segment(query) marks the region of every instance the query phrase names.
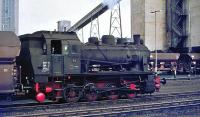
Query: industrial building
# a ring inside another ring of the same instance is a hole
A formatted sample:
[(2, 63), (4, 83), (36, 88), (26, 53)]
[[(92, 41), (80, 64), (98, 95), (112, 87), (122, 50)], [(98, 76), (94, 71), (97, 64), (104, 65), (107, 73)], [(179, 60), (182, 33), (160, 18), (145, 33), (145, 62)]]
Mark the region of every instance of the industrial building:
[(18, 33), (18, 28), (19, 12), (19, 0), (0, 0), (0, 31), (12, 31), (16, 33), (17, 35)]
[[(184, 49), (182, 48), (188, 48), (185, 50), (191, 50), (196, 47), (200, 46), (200, 39), (199, 41), (200, 33), (200, 29), (199, 31), (200, 23), (200, 1), (198, 0), (131, 0), (131, 31), (132, 35), (137, 34), (141, 34), (142, 37), (145, 43), (149, 48), (150, 50), (154, 51), (155, 49), (158, 50), (167, 50), (172, 47), (172, 50), (181, 51)], [(156, 34), (156, 39), (157, 45), (155, 48), (155, 36)], [(156, 12), (156, 16), (155, 18), (155, 13), (150, 13), (155, 11), (159, 11), (157, 12)], [(156, 30), (155, 28), (156, 25)]]
[[(189, 46), (193, 47), (197, 47), (200, 46), (200, 0), (189, 0), (189, 9), (190, 23), (188, 24), (189, 28), (189, 40), (192, 41), (188, 44)], [(192, 44), (190, 45), (189, 45), (190, 43)]]

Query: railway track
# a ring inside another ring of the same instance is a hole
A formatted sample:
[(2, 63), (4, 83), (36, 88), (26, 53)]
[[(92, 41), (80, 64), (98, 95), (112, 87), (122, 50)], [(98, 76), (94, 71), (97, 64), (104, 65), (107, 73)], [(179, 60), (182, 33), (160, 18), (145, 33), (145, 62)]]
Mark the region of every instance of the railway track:
[(12, 107), (4, 108), (0, 108), (1, 115), (4, 116), (49, 116), (56, 115), (75, 116), (82, 115), (84, 116), (89, 115), (87, 116), (94, 115), (98, 115), (105, 114), (110, 112), (114, 113), (119, 112), (124, 112), (143, 110), (141, 109), (156, 108), (170, 106), (186, 105), (191, 104), (194, 102), (197, 104), (200, 104), (200, 92), (188, 92), (186, 93), (179, 93), (167, 94), (148, 96), (143, 96), (138, 98), (132, 99), (122, 99), (114, 101), (106, 100), (105, 101), (87, 102), (72, 103), (72, 104), (68, 103), (58, 104), (43, 105), (29, 106)]
[[(132, 113), (133, 114), (134, 112), (136, 116), (139, 113), (146, 111), (151, 111), (151, 113), (157, 112), (155, 113), (162, 112), (164, 110), (169, 109), (167, 110), (171, 109), (187, 107), (188, 108), (192, 106), (200, 106), (200, 100), (198, 99), (195, 100), (192, 100), (176, 101), (160, 103), (155, 103), (140, 105), (133, 105), (118, 107), (113, 107), (100, 109), (96, 109), (85, 111), (80, 111), (70, 115), (69, 114), (68, 112), (64, 112), (63, 115), (66, 116), (76, 116), (87, 117), (104, 116), (116, 116), (128, 114)], [(60, 112), (59, 114), (61, 114)], [(83, 113), (84, 112), (86, 113)]]

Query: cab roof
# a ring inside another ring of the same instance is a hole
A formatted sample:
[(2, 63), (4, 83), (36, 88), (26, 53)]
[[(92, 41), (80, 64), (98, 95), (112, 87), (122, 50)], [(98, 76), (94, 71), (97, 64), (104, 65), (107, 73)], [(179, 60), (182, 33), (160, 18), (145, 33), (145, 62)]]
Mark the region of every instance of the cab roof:
[(65, 32), (49, 31), (37, 31), (39, 32), (35, 32), (31, 34), (27, 34), (23, 35), (20, 36), (20, 40), (24, 41), (22, 40), (35, 39), (41, 39), (41, 38), (46, 40), (50, 39), (51, 40), (79, 40), (77, 34), (73, 32)]

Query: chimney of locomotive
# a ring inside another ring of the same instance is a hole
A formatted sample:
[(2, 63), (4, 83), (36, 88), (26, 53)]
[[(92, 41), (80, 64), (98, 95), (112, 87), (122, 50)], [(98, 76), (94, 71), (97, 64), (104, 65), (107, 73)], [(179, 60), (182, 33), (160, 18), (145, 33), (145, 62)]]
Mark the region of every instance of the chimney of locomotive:
[(140, 35), (138, 33), (137, 35), (133, 35), (134, 43), (134, 45), (140, 45), (141, 43)]

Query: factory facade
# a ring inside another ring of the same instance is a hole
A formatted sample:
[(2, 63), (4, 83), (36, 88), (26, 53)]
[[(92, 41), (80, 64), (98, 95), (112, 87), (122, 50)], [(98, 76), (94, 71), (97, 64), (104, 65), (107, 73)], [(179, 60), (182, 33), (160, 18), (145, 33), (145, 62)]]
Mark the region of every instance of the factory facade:
[[(200, 1), (198, 0), (131, 0), (131, 31), (132, 35), (136, 34), (140, 34), (143, 39), (145, 43), (151, 51), (154, 51), (155, 49), (160, 50), (166, 50), (172, 47), (174, 48), (178, 48), (187, 47), (187, 48), (200, 46), (200, 29), (199, 31), (200, 23)], [(156, 33), (156, 39), (157, 45), (155, 48), (155, 31)], [(155, 18), (155, 13), (150, 13), (155, 11), (160, 11), (156, 13), (156, 17)], [(155, 28), (156, 25), (156, 30)]]
[(18, 24), (19, 20), (18, 22), (19, 18), (19, 0), (0, 0), (0, 31), (12, 31), (16, 33), (17, 34), (18, 34), (19, 22)]
[(189, 29), (188, 33), (189, 31), (189, 39), (187, 39), (191, 42), (188, 42), (188, 46), (190, 43), (192, 47), (195, 47), (200, 46), (200, 0), (189, 0), (189, 21), (188, 28), (189, 26), (188, 30)]

